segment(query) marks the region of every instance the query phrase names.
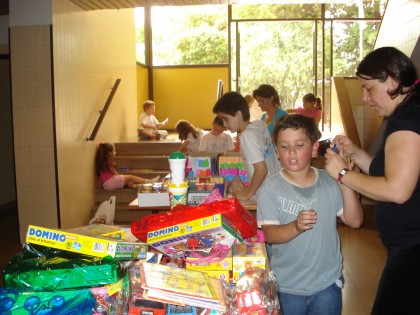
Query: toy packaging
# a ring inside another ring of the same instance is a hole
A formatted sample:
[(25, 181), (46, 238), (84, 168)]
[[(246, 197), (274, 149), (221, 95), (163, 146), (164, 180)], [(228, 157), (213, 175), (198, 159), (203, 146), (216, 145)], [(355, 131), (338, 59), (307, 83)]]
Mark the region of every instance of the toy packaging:
[(202, 234), (211, 235), (220, 244), (226, 245), (230, 247), (236, 240), (243, 241), (242, 237), (240, 233), (225, 217), (220, 214), (214, 214), (216, 215), (209, 216), (179, 224), (164, 227), (160, 229), (148, 232), (147, 237), (147, 243), (154, 248), (170, 256), (177, 257), (176, 251), (168, 250), (171, 245), (186, 242), (188, 238), (197, 233)]
[(232, 249), (233, 251), (233, 282), (236, 282), (239, 276), (246, 271), (247, 268), (256, 268), (256, 267), (264, 269), (266, 268), (267, 258), (265, 247), (265, 243), (242, 243), (238, 244), (234, 244)]
[(110, 256), (118, 260), (142, 259), (146, 257), (148, 247), (147, 244), (139, 242), (129, 242), (98, 236), (96, 237), (73, 233), (68, 232), (64, 230), (52, 229), (30, 225), (27, 232), (26, 239), (26, 243), (35, 244), (67, 251), (98, 257)]
[(12, 288), (0, 288), (0, 308), (1, 314), (26, 315), (31, 314), (54, 315), (72, 314), (85, 315), (92, 315), (92, 309), (95, 305), (95, 300), (89, 289), (64, 290), (36, 292), (26, 291), (22, 291)]
[(143, 242), (147, 242), (149, 233), (153, 231), (162, 230), (161, 236), (165, 236), (165, 229), (172, 226), (186, 226), (189, 221), (199, 220), (213, 215), (220, 214), (234, 225), (235, 231), (240, 231), (241, 238), (246, 238), (254, 236), (257, 232), (257, 221), (240, 203), (238, 199), (233, 198), (215, 201), (207, 204), (201, 204), (197, 206), (189, 206), (179, 205), (167, 212), (162, 212), (144, 216), (131, 224), (131, 230), (133, 235)]
[(209, 253), (201, 252), (194, 255), (195, 252), (188, 252), (185, 254), (186, 268), (190, 270), (211, 271), (232, 271), (232, 247), (226, 248), (228, 249), (215, 250), (216, 246)]
[(21, 289), (25, 289), (33, 291), (57, 290), (96, 286), (110, 284), (115, 282), (124, 275), (125, 271), (122, 265), (110, 256), (102, 258), (78, 254), (49, 248), (37, 245), (25, 244), (24, 248), (16, 255), (15, 255), (4, 269), (3, 273), (6, 286)]

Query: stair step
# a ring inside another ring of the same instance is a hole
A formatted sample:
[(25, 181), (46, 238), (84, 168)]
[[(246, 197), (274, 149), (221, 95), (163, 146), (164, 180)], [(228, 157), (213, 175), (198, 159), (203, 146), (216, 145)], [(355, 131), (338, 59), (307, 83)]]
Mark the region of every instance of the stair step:
[(126, 204), (128, 209), (128, 204), (132, 202), (136, 197), (137, 199), (137, 190), (135, 189), (130, 188), (126, 188), (114, 190), (105, 190), (99, 187), (96, 191), (95, 198), (95, 203), (101, 204), (104, 201), (108, 200), (113, 196), (117, 197), (116, 198), (116, 204)]
[(127, 167), (130, 169), (143, 169), (166, 170), (170, 170), (169, 165), (168, 156), (164, 155), (150, 155), (146, 156), (126, 155), (119, 155), (119, 152), (115, 159), (118, 166), (122, 166)]
[(115, 143), (116, 151), (118, 156), (125, 155), (165, 155), (169, 156), (171, 153), (179, 150), (181, 143), (180, 141), (168, 140), (161, 140), (157, 141), (147, 141), (131, 142), (123, 143), (125, 142)]

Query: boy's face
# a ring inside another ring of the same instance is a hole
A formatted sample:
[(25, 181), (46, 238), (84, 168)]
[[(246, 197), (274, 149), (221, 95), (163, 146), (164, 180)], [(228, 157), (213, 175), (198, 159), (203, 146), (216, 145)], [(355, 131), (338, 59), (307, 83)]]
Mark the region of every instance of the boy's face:
[(299, 171), (310, 165), (312, 157), (312, 153), (317, 149), (319, 145), (318, 141), (312, 143), (309, 137), (305, 133), (302, 129), (295, 130), (290, 128), (286, 129), (278, 132), (277, 141), (276, 145), (277, 147), (278, 156), (282, 165), (286, 170), (293, 171)]
[(232, 132), (241, 132), (242, 130), (243, 119), (242, 118), (242, 113), (239, 111), (237, 111), (234, 117), (228, 114), (220, 112), (217, 113), (218, 117), (222, 119), (223, 121), (223, 126)]
[(145, 110), (146, 114), (149, 115), (154, 115), (155, 113), (155, 105), (153, 105), (151, 106)]

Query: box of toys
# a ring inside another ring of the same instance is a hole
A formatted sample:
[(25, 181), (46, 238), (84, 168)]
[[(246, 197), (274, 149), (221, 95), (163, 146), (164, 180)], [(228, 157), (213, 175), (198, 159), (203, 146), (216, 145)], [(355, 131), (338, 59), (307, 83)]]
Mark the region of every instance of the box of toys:
[[(212, 252), (206, 254), (206, 253), (199, 252), (200, 256), (205, 257), (211, 256), (213, 258), (208, 260), (199, 258), (186, 254), (186, 269), (192, 270), (209, 271), (232, 271), (232, 246), (223, 253), (216, 255)], [(193, 261), (197, 261), (196, 263)]]
[(213, 238), (215, 244), (219, 244), (231, 246), (236, 240), (243, 241), (240, 231), (229, 222), (225, 217), (220, 214), (214, 214), (214, 215), (166, 227), (156, 230), (148, 232), (147, 237), (147, 244), (160, 251), (171, 256), (175, 256), (177, 255), (175, 246), (179, 244), (185, 244), (190, 237), (199, 234), (205, 236), (209, 236)]
[(146, 257), (148, 246), (147, 244), (139, 242), (127, 242), (120, 240), (99, 236), (88, 236), (69, 232), (64, 230), (52, 229), (30, 225), (29, 225), (26, 237), (26, 242), (32, 244), (36, 244), (62, 250), (100, 257), (110, 256), (118, 260), (142, 259)]
[(237, 281), (240, 274), (241, 274), (248, 268), (256, 267), (264, 269), (266, 268), (267, 256), (266, 257), (265, 243), (237, 243), (239, 244), (234, 244), (232, 249), (233, 253), (233, 283)]

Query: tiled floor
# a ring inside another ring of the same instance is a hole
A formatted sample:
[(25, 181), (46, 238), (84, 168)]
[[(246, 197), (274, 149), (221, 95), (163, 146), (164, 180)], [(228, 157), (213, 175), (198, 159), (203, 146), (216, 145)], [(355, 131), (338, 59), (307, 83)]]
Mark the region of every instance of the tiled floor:
[[(351, 229), (339, 223), (338, 229), (341, 239), (343, 258), (344, 256), (344, 269), (345, 285), (343, 291), (343, 310), (342, 315), (364, 315), (370, 314), (371, 307), (375, 296), (378, 281), (385, 261), (386, 255), (385, 250), (380, 241), (373, 223), (371, 206), (365, 206), (365, 222), (361, 229)], [(3, 268), (9, 261), (20, 249), (18, 230), (17, 210), (13, 210), (1, 214), (0, 227), (0, 237), (1, 241), (0, 250), (0, 266)], [(4, 285), (2, 277), (0, 286)]]

